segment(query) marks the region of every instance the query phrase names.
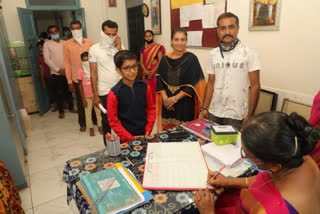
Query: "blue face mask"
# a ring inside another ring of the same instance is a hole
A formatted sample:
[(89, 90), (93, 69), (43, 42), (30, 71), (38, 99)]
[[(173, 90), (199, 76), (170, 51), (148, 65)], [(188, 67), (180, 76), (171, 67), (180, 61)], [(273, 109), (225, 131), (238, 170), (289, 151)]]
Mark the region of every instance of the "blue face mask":
[(245, 158), (245, 160), (251, 164), (254, 169), (260, 172), (266, 172), (270, 174), (271, 174), (273, 173), (269, 170), (265, 170), (259, 169), (258, 165), (254, 162), (249, 159), (250, 158)]
[(53, 40), (56, 40), (60, 38), (60, 34), (52, 34), (51, 37)]

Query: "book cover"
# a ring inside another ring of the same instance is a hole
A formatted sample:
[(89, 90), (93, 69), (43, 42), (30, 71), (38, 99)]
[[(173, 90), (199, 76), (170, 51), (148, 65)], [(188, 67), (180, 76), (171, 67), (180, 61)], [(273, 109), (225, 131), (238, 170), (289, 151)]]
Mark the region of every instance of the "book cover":
[[(182, 124), (181, 125), (184, 129), (206, 140), (212, 141), (210, 132), (211, 128), (211, 126), (215, 126), (216, 125), (212, 122), (202, 119), (198, 119)], [(207, 132), (205, 131), (208, 130)]]
[(109, 169), (100, 171), (86, 176), (81, 177), (82, 184), (92, 200), (95, 200), (100, 191), (106, 191), (110, 184), (111, 180), (115, 179), (109, 189), (106, 193), (101, 202), (98, 204), (97, 209), (99, 213), (116, 213), (131, 206), (133, 206), (145, 200), (139, 196), (134, 188), (128, 182), (125, 178), (116, 167), (114, 167)]

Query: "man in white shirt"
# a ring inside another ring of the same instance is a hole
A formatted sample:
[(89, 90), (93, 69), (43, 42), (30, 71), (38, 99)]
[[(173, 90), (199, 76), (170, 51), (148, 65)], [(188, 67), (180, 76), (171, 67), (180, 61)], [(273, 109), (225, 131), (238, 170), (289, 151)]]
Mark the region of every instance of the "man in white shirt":
[[(106, 20), (102, 25), (102, 30), (100, 34), (100, 41), (92, 46), (89, 51), (89, 58), (92, 87), (94, 99), (93, 101), (95, 106), (98, 107), (101, 103), (107, 110), (107, 97), (110, 90), (121, 78), (121, 74), (117, 72), (115, 66), (113, 58), (115, 54), (119, 51), (123, 49), (120, 38), (117, 34), (118, 30), (118, 24), (110, 20)], [(106, 145), (105, 135), (109, 132), (112, 132), (108, 122), (107, 114), (101, 113), (102, 119), (103, 137), (105, 145)]]
[(65, 69), (63, 51), (63, 43), (64, 41), (60, 39), (60, 35), (59, 31), (55, 25), (50, 25), (47, 30), (52, 39), (45, 42), (43, 47), (43, 51), (44, 59), (46, 63), (50, 69), (51, 79), (54, 93), (55, 93), (57, 105), (59, 113), (59, 118), (64, 118), (64, 112), (63, 103), (65, 99), (67, 101), (70, 112), (76, 113), (76, 109), (75, 111), (73, 107), (72, 93), (68, 92), (68, 88), (67, 81), (65, 75)]
[[(231, 125), (239, 130), (244, 122), (253, 115), (259, 98), (260, 88), (260, 82), (259, 78), (260, 68), (260, 63), (257, 51), (251, 46), (241, 42), (237, 37), (239, 30), (239, 20), (237, 16), (231, 13), (225, 13), (220, 15), (217, 21), (217, 26), (218, 36), (220, 40), (219, 47), (212, 49), (209, 54), (207, 71), (209, 75), (203, 107), (200, 111), (199, 118), (207, 118), (221, 125)], [(249, 96), (250, 104), (248, 100), (249, 85), (250, 87), (250, 92)]]

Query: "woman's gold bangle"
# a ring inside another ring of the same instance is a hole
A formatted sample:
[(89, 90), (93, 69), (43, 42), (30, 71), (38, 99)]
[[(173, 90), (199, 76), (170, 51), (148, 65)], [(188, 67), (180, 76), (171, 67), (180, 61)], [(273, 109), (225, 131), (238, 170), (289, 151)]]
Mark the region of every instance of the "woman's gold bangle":
[(173, 100), (176, 104), (178, 102), (174, 97), (173, 95), (172, 97)]
[(248, 186), (248, 178), (246, 176), (245, 180), (247, 188)]

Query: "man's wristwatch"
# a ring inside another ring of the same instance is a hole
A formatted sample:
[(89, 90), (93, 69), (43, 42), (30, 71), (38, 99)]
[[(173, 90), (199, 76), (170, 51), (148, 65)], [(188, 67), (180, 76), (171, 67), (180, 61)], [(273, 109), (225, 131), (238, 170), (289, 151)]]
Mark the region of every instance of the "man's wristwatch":
[(208, 112), (208, 109), (206, 108), (201, 108), (200, 111), (201, 112), (205, 110)]

